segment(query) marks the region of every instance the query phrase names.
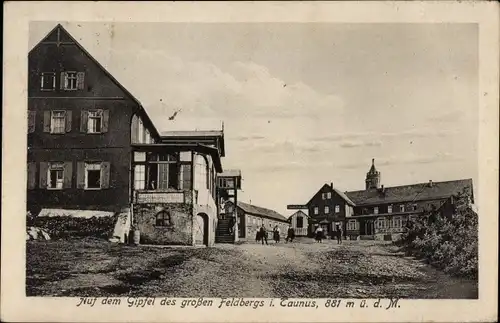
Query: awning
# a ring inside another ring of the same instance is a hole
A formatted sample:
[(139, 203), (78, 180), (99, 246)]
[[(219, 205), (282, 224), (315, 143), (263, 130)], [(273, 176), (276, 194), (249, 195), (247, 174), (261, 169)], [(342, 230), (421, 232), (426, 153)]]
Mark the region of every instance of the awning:
[(77, 210), (59, 209), (55, 209), (47, 208), (41, 210), (37, 217), (60, 217), (65, 216), (79, 218), (105, 217), (110, 217), (114, 215), (114, 212), (94, 210)]

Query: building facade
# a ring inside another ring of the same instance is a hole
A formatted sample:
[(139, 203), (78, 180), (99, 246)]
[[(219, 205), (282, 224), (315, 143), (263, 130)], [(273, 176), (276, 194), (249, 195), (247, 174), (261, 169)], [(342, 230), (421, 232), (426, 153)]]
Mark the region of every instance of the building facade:
[(366, 176), (365, 183), (365, 190), (340, 192), (331, 185), (325, 184), (311, 199), (306, 205), (289, 205), (288, 209), (307, 209), (309, 213), (309, 232), (314, 231), (316, 227), (322, 226), (324, 231), (331, 235), (336, 235), (335, 229), (337, 225), (341, 225), (343, 236), (349, 239), (370, 238), (377, 239), (396, 239), (404, 232), (407, 220), (413, 217), (418, 216), (427, 211), (436, 210), (443, 216), (453, 216), (454, 204), (454, 196), (466, 190), (470, 191), (472, 198), (471, 203), (474, 203), (473, 196), (473, 185), (471, 179), (436, 182), (430, 181), (425, 183), (388, 187), (381, 186), (381, 172), (376, 169), (374, 159)]
[(107, 212), (120, 215), (113, 235), (121, 241), (126, 240), (130, 228), (137, 229), (141, 232), (141, 242), (155, 244), (213, 244), (217, 225), (216, 186), (217, 173), (222, 172), (221, 157), (225, 156), (223, 131), (168, 132), (160, 134), (139, 101), (129, 92), (60, 25), (58, 25), (29, 52), (28, 105), (28, 122), (27, 209), (35, 214), (46, 214), (48, 210), (62, 210), (59, 214), (74, 214), (81, 211)]
[[(285, 237), (289, 223), (287, 218), (273, 210), (238, 201), (238, 205), (236, 209), (237, 219), (237, 231), (240, 240), (255, 240), (257, 232), (263, 224), (267, 231), (270, 239), (272, 238), (271, 233), (276, 226), (280, 229), (280, 236)], [(224, 206), (224, 213), (229, 214), (233, 214), (235, 210), (233, 202), (227, 202)]]
[(311, 233), (310, 230), (309, 221), (310, 217), (305, 213), (303, 211), (299, 210), (291, 215), (288, 220), (290, 224), (294, 229), (296, 237), (297, 236), (307, 236)]

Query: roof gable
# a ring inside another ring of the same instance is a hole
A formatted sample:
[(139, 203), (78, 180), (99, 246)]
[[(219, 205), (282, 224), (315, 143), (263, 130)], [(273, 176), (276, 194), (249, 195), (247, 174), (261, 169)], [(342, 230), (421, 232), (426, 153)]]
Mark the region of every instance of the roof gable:
[(96, 64), (99, 69), (121, 90), (133, 101), (137, 104), (142, 115), (146, 118), (146, 122), (150, 124), (154, 131), (156, 136), (159, 137), (159, 133), (157, 129), (151, 119), (142, 105), (139, 100), (128, 91), (121, 83), (117, 81), (115, 77), (103, 66), (73, 37), (71, 35), (61, 24), (57, 24), (47, 35), (30, 50), (29, 55), (38, 47), (43, 44), (54, 44), (58, 45), (65, 44), (73, 44), (77, 46), (90, 60)]
[(405, 185), (392, 187), (385, 187), (383, 193), (381, 189), (374, 189), (346, 192), (345, 194), (357, 205), (365, 205), (391, 203), (442, 199), (447, 198), (460, 192), (466, 188), (470, 189), (471, 194), (473, 189), (472, 184), (472, 179), (463, 179), (465, 180), (460, 180), (437, 182), (432, 182), (431, 186), (429, 182), (409, 185)]
[(304, 216), (308, 218), (310, 218), (310, 216), (301, 210), (300, 210), (296, 212), (291, 215), (290, 218), (296, 216)]
[(313, 196), (306, 204), (306, 205), (310, 205), (310, 203), (322, 193), (325, 192), (331, 192), (335, 193), (341, 197), (345, 202), (352, 206), (356, 205), (355, 204), (346, 194), (335, 188), (327, 184), (324, 184)]

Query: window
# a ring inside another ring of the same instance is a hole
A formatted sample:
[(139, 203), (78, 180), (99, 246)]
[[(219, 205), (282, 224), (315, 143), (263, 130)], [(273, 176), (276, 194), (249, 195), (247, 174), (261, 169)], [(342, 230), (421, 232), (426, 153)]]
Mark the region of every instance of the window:
[(413, 204), (413, 211), (416, 211), (417, 209), (417, 204)]
[(357, 221), (355, 220), (349, 220), (347, 224), (347, 230), (353, 230), (351, 231), (357, 230)]
[(156, 226), (163, 227), (172, 225), (172, 221), (170, 212), (163, 210), (156, 214), (155, 218), (156, 220)]
[(326, 198), (326, 193), (322, 193), (322, 199), (325, 200)]
[(340, 205), (335, 205), (335, 213), (340, 213)]
[(385, 219), (378, 219), (378, 226), (381, 230), (382, 229), (386, 227), (386, 223)]
[(402, 224), (401, 217), (394, 217), (393, 222), (393, 226), (396, 228), (401, 228)]
[(318, 207), (314, 207), (314, 213), (315, 215), (319, 214), (319, 208)]
[(296, 227), (299, 228), (303, 228), (304, 224), (304, 220), (302, 216), (297, 216), (296, 221)]
[(86, 163), (85, 166), (85, 188), (88, 189), (100, 189), (101, 187), (101, 163)]
[(327, 199), (331, 199), (331, 195), (332, 196), (330, 191), (329, 193), (328, 191), (327, 195)]
[(138, 143), (144, 143), (144, 139), (145, 135), (144, 131), (144, 127), (143, 123), (141, 119), (139, 119), (138, 124)]
[(374, 214), (378, 214), (379, 212), (379, 208), (378, 207), (374, 207)]
[(98, 110), (93, 110), (95, 111), (89, 111), (88, 114), (88, 126), (87, 124), (88, 133), (101, 133), (102, 131), (102, 111)]
[(64, 89), (67, 90), (75, 90), (78, 88), (77, 85), (77, 72), (65, 72), (64, 83)]
[(145, 165), (135, 165), (134, 170), (134, 188), (137, 190), (141, 190), (145, 189), (145, 173), (146, 175), (145, 169)]
[(389, 205), (388, 208), (388, 213), (392, 213), (392, 205)]
[(329, 214), (330, 212), (329, 206), (325, 206), (324, 208), (324, 212), (325, 214)]
[(404, 205), (400, 205), (400, 212), (405, 212), (405, 206)]
[(52, 72), (43, 72), (45, 73), (41, 73), (41, 90), (46, 91), (51, 91), (55, 90), (56, 84), (56, 74)]
[(51, 114), (50, 132), (53, 133), (65, 133), (66, 129), (66, 111), (52, 111)]
[(50, 189), (61, 189), (63, 188), (64, 178), (64, 164), (60, 163), (51, 163), (48, 169), (48, 175), (47, 173), (48, 179), (47, 188)]

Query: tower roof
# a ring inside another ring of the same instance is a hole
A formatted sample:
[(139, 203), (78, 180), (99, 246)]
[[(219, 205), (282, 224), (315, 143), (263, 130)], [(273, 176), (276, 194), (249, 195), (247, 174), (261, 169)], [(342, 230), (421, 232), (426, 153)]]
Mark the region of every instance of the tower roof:
[(377, 174), (377, 172), (376, 168), (374, 164), (374, 158), (372, 158), (372, 164), (368, 173), (371, 174)]

